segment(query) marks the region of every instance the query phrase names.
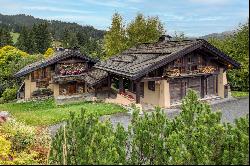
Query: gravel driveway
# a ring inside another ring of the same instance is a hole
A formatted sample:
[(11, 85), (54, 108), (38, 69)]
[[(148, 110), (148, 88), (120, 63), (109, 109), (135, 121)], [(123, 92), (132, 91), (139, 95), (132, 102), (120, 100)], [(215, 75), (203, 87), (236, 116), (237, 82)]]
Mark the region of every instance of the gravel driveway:
[[(230, 122), (230, 123), (234, 122), (234, 120), (240, 117), (242, 117), (248, 114), (249, 114), (249, 97), (244, 98), (227, 100), (224, 102), (214, 103), (216, 104), (211, 105), (213, 111), (221, 111), (222, 113), (222, 122)], [(109, 117), (111, 122), (115, 125), (119, 123), (123, 124), (124, 127), (127, 128), (132, 118), (130, 117), (132, 116), (125, 113), (122, 114), (117, 114), (109, 116), (107, 116), (107, 118)], [(172, 118), (176, 116), (180, 113), (180, 109), (166, 109), (164, 110), (168, 117)]]
[[(222, 122), (230, 122), (230, 123), (234, 122), (234, 119), (245, 116), (245, 115), (249, 114), (249, 97), (245, 97), (247, 98), (236, 99), (232, 99), (223, 101), (224, 102), (218, 101), (211, 105), (213, 111), (221, 111), (222, 113)], [(132, 118), (130, 114), (126, 113), (118, 113), (116, 114), (104, 116), (101, 117), (101, 120), (109, 118), (112, 124), (115, 126), (119, 123), (120, 123), (126, 128), (127, 128)], [(164, 110), (168, 117), (172, 118), (176, 116), (180, 113), (180, 109), (166, 109)], [(62, 123), (49, 127), (50, 132), (51, 132), (53, 136), (58, 129), (63, 123)]]

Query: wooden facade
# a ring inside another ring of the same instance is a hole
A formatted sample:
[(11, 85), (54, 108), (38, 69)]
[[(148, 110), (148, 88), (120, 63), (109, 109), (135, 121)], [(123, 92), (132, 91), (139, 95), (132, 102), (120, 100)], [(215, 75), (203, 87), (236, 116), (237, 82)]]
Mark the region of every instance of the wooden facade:
[[(65, 95), (73, 95), (86, 93), (90, 89), (96, 84), (100, 83), (106, 79), (107, 75), (106, 71), (101, 71), (97, 69), (93, 69), (93, 65), (97, 62), (96, 61), (87, 56), (83, 55), (77, 50), (71, 50), (67, 51), (59, 52), (51, 58), (40, 62), (36, 62), (25, 67), (14, 75), (18, 77), (23, 76), (26, 78), (23, 85), (24, 88), (20, 88), (19, 94), (25, 94), (23, 98), (27, 99), (32, 98), (33, 91), (40, 91), (41, 89), (50, 90), (54, 92), (54, 96)], [(20, 99), (23, 95), (19, 95)]]
[[(166, 103), (173, 104), (180, 101), (187, 94), (188, 88), (196, 91), (199, 98), (203, 98), (220, 95), (221, 97), (224, 91), (224, 87), (227, 81), (225, 81), (225, 71), (231, 67), (239, 67), (239, 63), (238, 63), (204, 40), (194, 40), (174, 41), (168, 40), (166, 41), (162, 39), (155, 43), (147, 43), (135, 46), (127, 50), (116, 56), (111, 58), (106, 61), (96, 64), (95, 67), (106, 71), (111, 75), (119, 80), (118, 93), (126, 93), (124, 83), (129, 85), (127, 91), (135, 94), (135, 99), (136, 103), (146, 102), (165, 107), (170, 105)], [(128, 83), (124, 81), (128, 79)]]

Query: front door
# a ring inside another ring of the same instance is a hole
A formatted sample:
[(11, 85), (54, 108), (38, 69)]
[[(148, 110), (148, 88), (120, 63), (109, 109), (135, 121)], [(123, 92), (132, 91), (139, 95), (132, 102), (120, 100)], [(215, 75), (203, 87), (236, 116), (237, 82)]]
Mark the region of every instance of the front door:
[(217, 83), (218, 81), (217, 76), (209, 76), (209, 77), (205, 79), (205, 95), (209, 96), (213, 95), (217, 95), (218, 87), (217, 89), (218, 83)]
[(76, 84), (74, 83), (70, 83), (68, 86), (68, 94), (71, 95), (76, 93)]

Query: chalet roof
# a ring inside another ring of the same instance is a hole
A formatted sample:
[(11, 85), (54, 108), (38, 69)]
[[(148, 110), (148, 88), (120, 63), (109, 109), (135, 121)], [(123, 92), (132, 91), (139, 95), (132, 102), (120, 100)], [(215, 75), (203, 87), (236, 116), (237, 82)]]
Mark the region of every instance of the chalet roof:
[(54, 77), (54, 81), (56, 82), (73, 81), (85, 81), (85, 84), (86, 82), (88, 86), (93, 86), (101, 82), (107, 78), (108, 74), (106, 71), (98, 69), (92, 69), (92, 70), (82, 74), (78, 75), (72, 75), (60, 76), (56, 76)]
[(118, 55), (112, 57), (105, 61), (101, 61), (96, 63), (94, 67), (116, 74), (128, 77), (134, 80), (144, 75), (149, 72), (154, 70), (178, 58), (199, 48), (202, 48), (208, 50), (230, 64), (235, 67), (239, 67), (241, 65), (235, 61), (213, 46), (206, 41), (202, 39), (197, 39), (195, 40), (171, 41), (167, 41), (165, 40), (154, 43), (146, 43), (138, 45), (127, 50)]
[(40, 68), (42, 68), (53, 64), (59, 61), (63, 60), (67, 58), (74, 57), (78, 58), (92, 62), (97, 62), (97, 60), (91, 58), (85, 55), (81, 54), (79, 50), (66, 50), (64, 51), (60, 51), (56, 52), (54, 56), (45, 60), (40, 60), (42, 61), (35, 62), (26, 66), (19, 71), (13, 76), (18, 77), (20, 77), (25, 75)]

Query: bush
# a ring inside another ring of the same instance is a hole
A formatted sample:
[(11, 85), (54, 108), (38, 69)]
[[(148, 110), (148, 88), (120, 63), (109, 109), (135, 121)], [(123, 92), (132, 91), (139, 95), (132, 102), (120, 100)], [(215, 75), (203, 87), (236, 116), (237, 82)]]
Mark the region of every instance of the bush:
[(2, 95), (3, 100), (7, 102), (10, 101), (14, 100), (15, 98), (16, 100), (17, 88), (9, 88), (5, 89), (5, 90)]
[(181, 107), (182, 111), (178, 116), (173, 119), (168, 119), (165, 113), (158, 109), (150, 115), (139, 116), (139, 111), (133, 113), (132, 121), (127, 132), (120, 124), (114, 129), (109, 121), (99, 122), (96, 116), (92, 115), (88, 118), (83, 111), (81, 116), (77, 117), (73, 114), (65, 127), (60, 129), (53, 141), (49, 160), (51, 164), (133, 164), (137, 165), (148, 164), (168, 164), (172, 165), (177, 164), (193, 165), (204, 164), (220, 165), (231, 164), (248, 164), (249, 160), (249, 117), (241, 118), (236, 121), (236, 125), (224, 124), (220, 123), (221, 117), (220, 113), (211, 111), (209, 105), (199, 102), (195, 92), (190, 91), (184, 100)]
[(75, 164), (100, 164), (104, 163), (109, 164), (117, 164), (124, 163), (126, 155), (125, 152), (126, 138), (126, 133), (123, 128), (119, 125), (114, 131), (112, 125), (109, 121), (102, 122), (98, 121), (97, 116), (92, 115), (88, 116), (85, 112), (82, 112), (79, 118), (72, 114), (71, 115), (71, 120), (67, 120), (67, 126), (60, 129), (56, 136), (52, 144), (52, 148), (51, 152), (50, 159), (51, 164), (66, 164), (70, 165)]
[(24, 152), (18, 153), (13, 153), (11, 150), (11, 142), (5, 139), (4, 137), (0, 136), (0, 165), (15, 165), (34, 164), (38, 164), (38, 163), (35, 158), (36, 158), (37, 154), (34, 152), (28, 153)]
[(46, 159), (49, 147), (49, 143), (51, 140), (50, 135), (49, 135), (47, 130), (43, 128), (39, 128), (38, 130), (34, 127), (28, 126), (22, 123), (16, 121), (12, 119), (11, 119), (4, 123), (5, 124), (0, 125), (0, 165), (13, 164), (45, 164)]
[(54, 53), (54, 52), (53, 48), (48, 48), (44, 54), (44, 56), (46, 59), (52, 57)]
[(12, 143), (11, 149), (14, 151), (20, 152), (31, 147), (35, 142), (35, 128), (23, 124), (23, 123), (15, 121), (13, 118), (2, 125), (0, 129)]

